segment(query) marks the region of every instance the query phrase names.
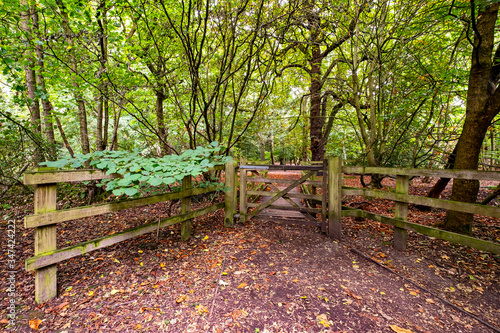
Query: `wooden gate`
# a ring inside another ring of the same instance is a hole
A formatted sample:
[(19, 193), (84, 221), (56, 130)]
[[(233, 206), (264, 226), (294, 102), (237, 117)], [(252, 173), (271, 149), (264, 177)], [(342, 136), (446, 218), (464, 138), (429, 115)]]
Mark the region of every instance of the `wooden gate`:
[[(287, 223), (319, 226), (324, 233), (326, 229), (327, 201), (327, 165), (326, 161), (319, 165), (247, 165), (243, 159), (239, 166), (240, 172), (240, 218), (243, 223), (252, 218), (260, 218)], [(299, 179), (291, 179), (271, 178), (274, 170), (287, 171), (302, 171)], [(297, 189), (301, 186), (311, 186), (312, 191), (299, 193)], [(254, 203), (252, 199), (263, 197), (261, 203)], [(248, 208), (255, 208), (252, 212), (248, 213)], [(261, 175), (262, 171), (267, 171), (267, 175)], [(322, 180), (317, 180), (317, 177), (322, 177)]]

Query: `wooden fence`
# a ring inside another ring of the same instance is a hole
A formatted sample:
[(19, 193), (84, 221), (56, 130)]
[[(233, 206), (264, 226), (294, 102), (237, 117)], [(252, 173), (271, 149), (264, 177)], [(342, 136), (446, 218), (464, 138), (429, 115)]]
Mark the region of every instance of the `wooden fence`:
[[(184, 242), (190, 237), (191, 229), (191, 219), (224, 208), (226, 212), (224, 225), (228, 227), (232, 226), (236, 206), (235, 175), (236, 163), (230, 162), (225, 165), (216, 166), (210, 170), (226, 170), (225, 178), (226, 186), (230, 188), (226, 193), (224, 203), (215, 204), (205, 208), (191, 211), (191, 196), (198, 195), (215, 191), (217, 187), (199, 188), (193, 188), (191, 175), (183, 178), (181, 191), (122, 201), (61, 210), (56, 210), (57, 199), (57, 183), (85, 181), (119, 178), (117, 174), (107, 175), (101, 171), (90, 170), (59, 171), (38, 169), (37, 171), (24, 173), (24, 185), (34, 185), (34, 215), (25, 216), (25, 228), (34, 228), (35, 245), (35, 255), (25, 261), (25, 266), (27, 271), (35, 270), (35, 299), (39, 304), (57, 296), (57, 274), (56, 263), (142, 235), (155, 231), (163, 227), (181, 223), (181, 238)], [(146, 205), (174, 199), (181, 199), (181, 214), (155, 222), (133, 228), (117, 233), (68, 247), (57, 249), (56, 234), (57, 223)]]
[[(101, 171), (91, 170), (60, 171), (42, 170), (26, 173), (24, 177), (24, 185), (34, 185), (35, 190), (34, 203), (34, 215), (25, 216), (25, 228), (34, 228), (35, 246), (35, 255), (26, 260), (26, 271), (35, 270), (35, 300), (39, 303), (55, 298), (57, 291), (56, 263), (151, 232), (163, 227), (181, 223), (181, 239), (186, 240), (190, 237), (191, 227), (191, 219), (224, 208), (225, 212), (224, 227), (232, 227), (237, 207), (237, 163), (233, 161), (216, 167), (211, 170), (225, 170), (225, 180), (226, 190), (224, 203), (215, 204), (195, 211), (191, 211), (191, 196), (213, 192), (216, 187), (202, 188), (193, 188), (190, 175), (182, 180), (182, 191), (122, 201), (61, 210), (56, 209), (57, 183), (107, 179), (120, 177), (117, 174), (107, 175)], [(403, 168), (343, 167), (341, 158), (329, 158), (323, 167), (311, 167), (310, 173), (313, 169), (322, 169), (323, 180), (303, 182), (324, 187), (322, 196), (311, 194), (286, 194), (306, 198), (310, 198), (323, 201), (321, 213), (328, 218), (328, 224), (321, 224), (330, 237), (340, 238), (342, 233), (342, 217), (363, 217), (395, 226), (394, 236), (395, 248), (402, 251), (406, 250), (408, 230), (500, 255), (500, 243), (491, 242), (406, 221), (409, 203), (500, 218), (500, 208), (467, 203), (408, 195), (409, 176), (423, 176), (500, 181), (500, 172), (492, 171), (407, 169)], [(57, 223), (175, 199), (181, 199), (182, 207), (182, 214), (68, 247), (57, 249), (56, 234)], [(342, 195), (361, 195), (366, 197), (392, 200), (396, 202), (395, 217), (389, 217), (342, 206)], [(384, 174), (396, 176), (396, 188), (392, 192), (360, 188), (351, 188), (343, 186), (343, 174)], [(240, 214), (242, 222), (253, 215), (247, 213), (248, 204), (246, 199), (248, 195), (264, 195), (259, 187), (247, 190), (247, 181), (262, 181), (259, 177), (248, 180), (246, 170), (240, 173)], [(273, 182), (293, 183), (293, 180), (273, 180)], [(301, 166), (298, 170), (308, 167)]]
[[(413, 169), (409, 168), (357, 167), (343, 166), (340, 156), (329, 160), (328, 164), (329, 200), (329, 226), (335, 228), (334, 234), (336, 238), (340, 237), (342, 228), (341, 217), (363, 217), (394, 226), (394, 247), (402, 252), (406, 249), (408, 230), (455, 243), (500, 255), (500, 243), (491, 242), (464, 235), (414, 223), (407, 222), (408, 203), (450, 210), (500, 218), (500, 208), (490, 206), (408, 195), (410, 176), (420, 176), (454, 178), (480, 180), (500, 181), (500, 172), (494, 171)], [(340, 193), (344, 195), (359, 195), (370, 198), (378, 198), (396, 201), (395, 217), (389, 217), (357, 209), (351, 209), (341, 206), (341, 197)], [(396, 188), (392, 192), (362, 188), (353, 188), (342, 186), (343, 173), (350, 174), (380, 174), (396, 176)]]

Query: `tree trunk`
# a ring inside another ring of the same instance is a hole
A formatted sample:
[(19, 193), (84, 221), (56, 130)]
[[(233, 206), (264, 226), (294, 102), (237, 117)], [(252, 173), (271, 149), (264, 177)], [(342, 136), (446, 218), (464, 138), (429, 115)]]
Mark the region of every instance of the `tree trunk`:
[[(106, 33), (107, 22), (106, 15), (106, 0), (101, 0), (96, 15), (96, 19), (99, 26), (99, 44), (100, 52), (98, 57), (100, 62), (99, 75), (100, 80), (99, 85), (99, 93), (97, 108), (96, 144), (96, 149), (100, 151), (106, 149), (107, 143), (108, 112), (108, 87), (106, 77), (108, 55)], [(104, 128), (103, 125), (103, 120), (104, 122)]]
[(275, 162), (274, 155), (274, 136), (271, 132), (270, 143), (270, 151), (271, 163), (273, 166)]
[(498, 196), (500, 195), (500, 184), (499, 184), (488, 197), (487, 197), (479, 204), (484, 205), (486, 205), (493, 200)]
[(260, 161), (265, 161), (265, 143), (263, 142), (262, 141), (259, 145), (259, 151), (260, 157)]
[[(311, 35), (311, 41), (313, 44), (311, 47), (312, 53), (310, 64), (311, 68), (310, 73), (310, 110), (309, 114), (310, 118), (310, 138), (311, 160), (314, 161), (321, 161), (324, 157), (324, 144), (323, 131), (324, 119), (321, 115), (321, 99), (322, 95), (321, 68), (322, 61), (321, 52), (319, 45), (314, 44), (319, 37), (318, 35), (318, 31), (313, 28)], [(313, 13), (311, 20), (311, 26), (315, 24), (318, 18)]]
[[(27, 90), (28, 94), (27, 99), (27, 104), (30, 111), (30, 118), (32, 129), (36, 136), (41, 132), (41, 120), (39, 102), (38, 98), (36, 95), (36, 77), (34, 56), (31, 47), (32, 33), (30, 25), (30, 12), (34, 9), (31, 9), (27, 1), (25, 0), (21, 1), (22, 8), (26, 10), (21, 12), (21, 27), (25, 34), (27, 41), (25, 73)], [(35, 144), (33, 159), (36, 165), (42, 161), (42, 154), (39, 146)]]
[[(119, 123), (121, 115), (124, 100), (122, 99), (119, 104), (119, 107), (118, 112), (113, 111), (114, 116), (113, 129), (113, 134), (112, 136), (110, 149), (111, 151), (116, 150), (118, 150), (118, 133)], [(115, 110), (114, 106), (112, 110)]]
[[(55, 138), (52, 114), (53, 107), (50, 101), (46, 87), (45, 79), (43, 75), (44, 69), (44, 56), (43, 49), (42, 45), (38, 44), (35, 47), (35, 51), (37, 58), (37, 64), (39, 68), (36, 78), (37, 86), (41, 89), (43, 94), (42, 101), (43, 114), (44, 124), (44, 128), (47, 139), (50, 144), (49, 151), (50, 158), (54, 160), (56, 159)], [(40, 34), (38, 20), (39, 22), (38, 12), (35, 10), (32, 11), (33, 28), (39, 40), (42, 38)]]
[[(442, 177), (438, 179), (438, 180), (434, 185), (429, 191), (425, 197), (432, 198), (439, 198), (441, 194), (445, 189), (451, 179)], [(457, 145), (452, 152), (448, 157), (447, 163), (444, 167), (445, 170), (449, 170), (454, 168), (455, 164), (456, 155), (457, 149)], [(420, 205), (415, 205), (416, 208), (422, 211), (427, 211), (431, 210), (431, 207)]]
[(163, 105), (165, 98), (163, 86), (156, 91), (156, 113), (158, 132), (159, 145), (161, 151), (160, 155), (163, 156), (171, 153), (167, 142), (167, 134), (164, 117)]
[(72, 158), (75, 158), (74, 152), (69, 143), (66, 136), (60, 121), (58, 117), (54, 114), (54, 117), (61, 136), (65, 147), (66, 147), (69, 153)]
[(73, 33), (70, 26), (68, 13), (65, 11), (66, 7), (61, 0), (56, 0), (56, 1), (61, 13), (63, 28), (68, 46), (68, 51), (70, 59), (70, 64), (72, 73), (71, 77), (72, 85), (74, 88), (74, 97), (78, 106), (78, 114), (80, 129), (81, 149), (83, 154), (88, 154), (90, 151), (87, 122), (86, 110), (83, 96), (80, 90), (80, 86), (76, 78), (78, 74), (78, 63), (73, 49), (74, 45), (73, 37)]
[[(488, 88), (492, 71), (492, 57), (495, 27), (499, 5), (499, 3), (487, 5), (479, 14), (477, 20), (477, 29), (474, 39), (474, 46), (472, 52), (472, 58), (467, 97), (466, 116), (462, 132), (457, 144), (457, 152), (455, 164), (455, 169), (477, 169), (482, 145), (488, 129), (493, 119), (500, 112), (500, 89), (495, 89), (490, 95)], [(450, 200), (454, 201), (476, 203), (479, 187), (479, 181), (471, 180), (455, 179)], [(448, 211), (443, 226), (446, 230), (465, 233), (472, 233), (473, 214), (453, 211)], [(493, 82), (495, 87), (497, 82)]]

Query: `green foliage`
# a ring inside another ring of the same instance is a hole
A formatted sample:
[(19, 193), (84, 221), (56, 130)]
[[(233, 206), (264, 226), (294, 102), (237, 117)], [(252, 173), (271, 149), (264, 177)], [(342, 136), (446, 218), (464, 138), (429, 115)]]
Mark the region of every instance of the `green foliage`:
[[(139, 150), (135, 148), (132, 152), (122, 151), (99, 151), (88, 154), (77, 154), (74, 159), (70, 157), (63, 158), (55, 161), (41, 163), (47, 167), (66, 168), (80, 168), (90, 160), (90, 165), (109, 174), (120, 174), (123, 178), (102, 180), (101, 186), (105, 184), (107, 190), (112, 190), (115, 196), (125, 195), (130, 197), (139, 196), (142, 189), (149, 189), (163, 185), (169, 186), (181, 182), (185, 176), (197, 177), (216, 165), (228, 163), (230, 157), (217, 155), (221, 149), (218, 142), (213, 142), (207, 147), (198, 146), (195, 150), (189, 149), (179, 155), (166, 155), (160, 158), (150, 158), (142, 157)], [(196, 185), (204, 187), (214, 184), (203, 182)]]

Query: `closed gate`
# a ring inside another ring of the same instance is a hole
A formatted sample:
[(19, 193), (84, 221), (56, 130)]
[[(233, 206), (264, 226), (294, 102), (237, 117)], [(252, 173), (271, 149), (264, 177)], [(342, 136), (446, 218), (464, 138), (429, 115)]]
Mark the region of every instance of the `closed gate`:
[[(322, 231), (326, 232), (327, 202), (327, 165), (326, 161), (319, 165), (247, 165), (243, 159), (239, 165), (240, 173), (240, 216), (242, 223), (252, 218), (257, 218), (293, 224), (312, 225), (321, 227)], [(292, 174), (291, 179), (276, 178), (277, 171), (281, 171), (279, 176)], [(255, 199), (262, 197), (261, 203), (254, 203)], [(247, 208), (255, 208), (249, 213)]]

